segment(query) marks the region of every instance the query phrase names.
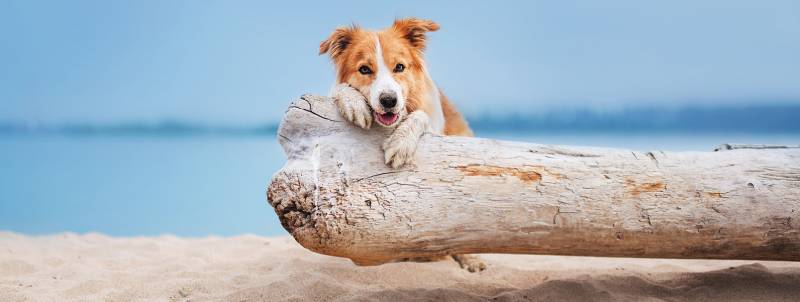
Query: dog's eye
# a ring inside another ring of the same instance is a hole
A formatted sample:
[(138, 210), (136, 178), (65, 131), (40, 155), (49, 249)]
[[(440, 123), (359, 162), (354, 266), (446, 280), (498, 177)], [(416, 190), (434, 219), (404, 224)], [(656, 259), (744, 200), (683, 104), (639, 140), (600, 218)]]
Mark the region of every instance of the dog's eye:
[(372, 70), (368, 67), (366, 66), (362, 66), (357, 70), (362, 74), (366, 75), (368, 74), (372, 74)]
[(405, 67), (403, 64), (399, 64), (399, 63), (395, 66), (394, 71), (395, 73), (402, 72), (404, 71)]

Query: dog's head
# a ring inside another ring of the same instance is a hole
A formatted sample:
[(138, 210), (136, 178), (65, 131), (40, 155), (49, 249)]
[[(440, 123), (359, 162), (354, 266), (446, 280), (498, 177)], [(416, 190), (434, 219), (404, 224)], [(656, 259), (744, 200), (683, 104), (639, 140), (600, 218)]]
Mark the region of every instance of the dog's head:
[(328, 53), (336, 66), (338, 83), (346, 83), (358, 90), (367, 97), (378, 124), (388, 127), (396, 125), (403, 115), (420, 107), (420, 95), (425, 88), (425, 68), (423, 58), (427, 32), (439, 30), (439, 25), (431, 21), (411, 18), (396, 20), (392, 26), (380, 31), (370, 31), (354, 26), (336, 29), (329, 38), (320, 43), (319, 54)]

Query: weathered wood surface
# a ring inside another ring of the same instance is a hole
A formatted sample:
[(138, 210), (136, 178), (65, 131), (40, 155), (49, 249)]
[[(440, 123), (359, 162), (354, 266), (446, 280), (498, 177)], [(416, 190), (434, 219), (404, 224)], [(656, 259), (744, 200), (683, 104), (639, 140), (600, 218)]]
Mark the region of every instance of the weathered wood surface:
[(800, 148), (724, 148), (725, 152), (643, 152), (615, 149), (555, 146), (472, 138), (423, 136), (414, 165), (393, 169), (384, 165), (381, 141), (388, 133), (382, 129), (363, 130), (341, 120), (331, 100), (307, 94), (290, 106), (280, 127), (278, 137), (288, 157), (286, 165), (274, 175), (268, 190), (268, 199), (286, 229), (306, 248), (324, 254), (349, 258), (358, 264), (377, 264), (403, 258), (470, 253), (511, 253), (630, 257), (783, 260), (800, 261)]

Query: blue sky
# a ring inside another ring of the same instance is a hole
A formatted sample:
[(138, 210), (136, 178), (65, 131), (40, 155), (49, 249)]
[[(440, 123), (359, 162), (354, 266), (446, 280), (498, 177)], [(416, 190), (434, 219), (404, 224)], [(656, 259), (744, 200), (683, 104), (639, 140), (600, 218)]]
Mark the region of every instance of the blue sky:
[(47, 123), (182, 120), (246, 125), (277, 121), (291, 99), (304, 93), (327, 93), (334, 77), (328, 58), (316, 55), (318, 44), (334, 27), (354, 22), (373, 29), (389, 25), (395, 17), (416, 16), (438, 21), (443, 29), (431, 35), (427, 57), (433, 78), (467, 114), (544, 111), (567, 108), (591, 108), (605, 111), (628, 106), (773, 102), (800, 102), (800, 1), (598, 1), (440, 2), (424, 1), (383, 2), (373, 1), (337, 1), (268, 3), (263, 1), (27, 1), (0, 0), (0, 120)]

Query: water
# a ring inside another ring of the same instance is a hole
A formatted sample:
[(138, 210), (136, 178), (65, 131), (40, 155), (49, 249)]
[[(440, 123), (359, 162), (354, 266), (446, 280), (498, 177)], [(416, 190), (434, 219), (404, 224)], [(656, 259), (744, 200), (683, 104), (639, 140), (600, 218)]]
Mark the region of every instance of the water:
[[(173, 234), (184, 236), (231, 235), (246, 233), (265, 235), (280, 235), (285, 233), (265, 199), (265, 190), (271, 175), (283, 165), (284, 155), (275, 138), (270, 136), (204, 136), (170, 137), (110, 136), (0, 135), (0, 229), (30, 234), (45, 234), (68, 231), (75, 232), (100, 232), (117, 236)], [(800, 134), (770, 135), (756, 134), (706, 134), (702, 135), (664, 134), (651, 135), (618, 133), (566, 134), (477, 133), (482, 136), (541, 143), (631, 148), (639, 150), (686, 150), (709, 151), (721, 143), (749, 143), (800, 144)]]
[(199, 137), (177, 138), (145, 137), (89, 137), (23, 136), (19, 137), (0, 137), (0, 229), (33, 234), (41, 234), (65, 231), (80, 232), (96, 231), (113, 235), (155, 235), (168, 233), (186, 236), (249, 234), (275, 235), (284, 233), (272, 209), (266, 202), (266, 187), (270, 178), (284, 163), (283, 153), (274, 137)]

